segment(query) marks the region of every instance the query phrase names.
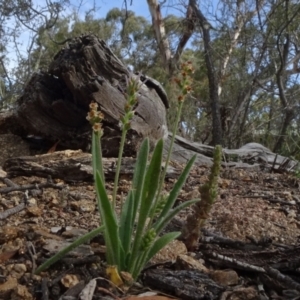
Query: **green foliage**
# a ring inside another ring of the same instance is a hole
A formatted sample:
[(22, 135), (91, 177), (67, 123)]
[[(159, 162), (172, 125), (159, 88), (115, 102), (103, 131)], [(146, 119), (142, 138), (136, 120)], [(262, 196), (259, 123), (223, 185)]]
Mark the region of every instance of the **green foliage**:
[[(100, 164), (97, 168), (97, 161), (92, 164), (96, 166), (95, 175), (97, 196), (100, 216), (105, 229), (104, 234), (105, 243), (107, 248), (106, 253), (108, 265), (116, 265), (119, 271), (128, 271), (135, 280), (145, 265), (160, 249), (180, 235), (180, 232), (168, 233), (162, 236), (159, 235), (165, 227), (176, 214), (182, 209), (196, 202), (198, 200), (191, 200), (186, 202), (175, 208), (172, 208), (193, 164), (195, 157), (190, 160), (168, 197), (163, 198), (162, 189), (168, 163), (170, 156), (169, 152), (164, 170), (161, 169), (163, 153), (163, 140), (158, 141), (152, 154), (150, 161), (148, 165), (149, 149), (149, 139), (144, 140), (138, 153), (132, 184), (132, 186), (122, 206), (119, 218), (115, 212), (115, 206), (117, 186), (121, 160), (125, 141), (126, 133), (130, 126), (130, 119), (133, 117), (132, 110), (136, 102), (136, 94), (139, 88), (136, 81), (131, 80), (128, 85), (128, 94), (127, 103), (125, 107), (125, 115), (121, 118), (122, 130), (122, 134), (121, 143), (115, 179), (115, 183), (112, 202), (109, 201), (108, 195), (105, 189), (105, 182), (103, 178), (100, 174)], [(183, 79), (181, 87), (184, 98), (187, 95), (189, 87), (185, 78)], [(101, 143), (95, 143), (92, 148), (93, 150), (93, 162), (97, 157), (97, 153), (101, 153), (101, 148), (96, 149)], [(98, 134), (93, 131), (93, 135)], [(94, 138), (92, 142), (97, 142)]]
[[(164, 167), (162, 171), (163, 151), (163, 140), (159, 140), (156, 145), (149, 161), (150, 148), (148, 139), (144, 140), (138, 153), (131, 188), (128, 193), (124, 203), (121, 203), (121, 212), (117, 216), (115, 208), (120, 169), (126, 134), (130, 127), (130, 123), (134, 113), (133, 109), (136, 104), (139, 87), (137, 80), (132, 78), (128, 81), (127, 98), (124, 116), (120, 119), (122, 135), (114, 183), (113, 200), (109, 201), (109, 196), (105, 186), (105, 177), (103, 171), (101, 144), (102, 129), (101, 124), (103, 117), (102, 113), (97, 111), (98, 105), (94, 103), (90, 103), (90, 111), (87, 118), (93, 126), (92, 141), (92, 160), (99, 213), (102, 222), (102, 226), (76, 241), (67, 248), (61, 251), (37, 269), (36, 273), (39, 273), (54, 263), (73, 248), (78, 246), (96, 233), (103, 232), (106, 248), (106, 255), (108, 266), (117, 266), (117, 271), (124, 271), (129, 272), (135, 281), (147, 262), (159, 251), (165, 246), (180, 235), (180, 232), (173, 232), (161, 235), (162, 231), (177, 213), (192, 204), (197, 202), (197, 199), (184, 202), (175, 208), (173, 206), (195, 160), (195, 156), (189, 161), (173, 188), (167, 196), (162, 193), (165, 176), (173, 145), (176, 127), (174, 127), (173, 137)], [(176, 82), (182, 93), (178, 96), (179, 106), (177, 121), (181, 111), (183, 100), (191, 90), (190, 77), (193, 71), (191, 64), (187, 63), (182, 65), (182, 78), (177, 78)], [(113, 272), (108, 272), (113, 280), (120, 277)]]
[[(105, 228), (104, 233), (105, 243), (107, 248), (106, 253), (108, 265), (116, 265), (120, 271), (128, 271), (135, 280), (143, 267), (151, 258), (155, 254), (168, 243), (179, 236), (180, 232), (170, 233), (159, 237), (160, 233), (173, 215), (179, 209), (169, 209), (167, 213), (163, 213), (157, 214), (153, 208), (157, 206), (156, 196), (160, 178), (163, 148), (163, 143), (161, 139), (157, 144), (152, 155), (149, 165), (147, 164), (149, 153), (149, 141), (146, 139), (142, 144), (138, 155), (131, 189), (128, 194), (124, 203), (119, 218), (115, 213), (113, 203), (109, 202), (107, 193), (98, 170), (96, 176), (96, 188), (99, 208), (102, 222)], [(174, 198), (169, 196), (164, 207), (171, 207), (174, 203)], [(184, 203), (180, 208), (181, 210), (197, 200), (192, 200)], [(174, 189), (173, 193), (178, 193), (182, 185), (178, 185)], [(188, 169), (192, 166), (191, 162)], [(183, 184), (186, 178), (181, 182)]]

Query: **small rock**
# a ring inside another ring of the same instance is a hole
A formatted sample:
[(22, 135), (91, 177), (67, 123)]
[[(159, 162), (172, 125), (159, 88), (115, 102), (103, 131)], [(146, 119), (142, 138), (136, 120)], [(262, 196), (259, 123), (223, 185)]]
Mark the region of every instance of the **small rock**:
[(88, 231), (84, 229), (80, 228), (71, 228), (71, 229), (64, 231), (62, 234), (63, 237), (70, 238), (77, 237), (75, 238), (82, 236), (87, 233), (88, 233)]
[(17, 279), (10, 276), (6, 279), (8, 280), (2, 284), (0, 284), (0, 292), (1, 294), (4, 293), (11, 291), (17, 287), (18, 286), (18, 282)]
[(19, 273), (24, 273), (28, 270), (27, 269), (25, 264), (15, 264), (14, 266), (14, 270)]
[[(51, 255), (55, 254), (70, 245), (71, 243), (63, 241), (51, 240), (45, 240), (45, 245), (43, 245), (43, 249), (51, 253), (49, 254)], [(77, 257), (81, 256), (85, 256), (92, 255), (95, 253), (91, 250), (91, 247), (87, 245), (80, 245), (80, 246), (72, 250), (68, 255)]]
[(30, 294), (26, 286), (18, 284), (16, 288), (14, 290), (12, 294), (10, 299), (13, 300), (20, 300), (18, 299), (27, 300), (32, 300), (33, 298), (32, 294)]
[(168, 261), (175, 261), (178, 255), (187, 253), (187, 249), (184, 243), (178, 240), (175, 240), (173, 241), (167, 245), (162, 249), (152, 258), (150, 262), (154, 264), (157, 263), (162, 263)]
[(91, 200), (81, 200), (79, 201), (74, 201), (70, 203), (70, 207), (75, 210), (81, 212), (91, 212), (95, 211), (96, 206), (95, 205)]
[(188, 270), (192, 270), (196, 269), (201, 271), (205, 273), (208, 273), (208, 269), (198, 260), (197, 260), (192, 257), (187, 255), (181, 254), (182, 255), (178, 255), (176, 262), (176, 267), (178, 267), (180, 269)]
[(79, 280), (77, 276), (73, 274), (69, 274), (65, 275), (61, 280), (61, 284), (62, 283), (64, 287), (69, 288), (70, 288), (78, 284), (79, 282)]
[(253, 300), (260, 299), (258, 292), (255, 288), (256, 287), (249, 286), (251, 287), (242, 287), (235, 290), (229, 295), (228, 295), (226, 299), (237, 300)]
[(3, 167), (0, 167), (0, 178), (4, 178), (7, 177), (7, 173), (1, 168)]
[(52, 227), (50, 230), (51, 233), (56, 234), (62, 230), (62, 227), (60, 226), (55, 226), (57, 227)]
[(27, 205), (30, 207), (33, 206), (37, 206), (37, 200), (35, 198), (31, 198), (27, 201)]
[(21, 233), (21, 229), (19, 227), (9, 226), (4, 226), (0, 227), (0, 244), (4, 244), (6, 242), (11, 240), (15, 240), (20, 234)]
[(38, 217), (42, 215), (42, 211), (39, 207), (35, 206), (31, 206), (33, 207), (27, 207), (26, 211), (27, 211), (28, 216), (33, 217)]
[(292, 210), (289, 210), (287, 217), (287, 218), (291, 219), (292, 218), (296, 218), (297, 217), (297, 213), (296, 210), (290, 209)]
[(289, 201), (293, 200), (293, 196), (290, 191), (283, 191), (282, 194), (287, 202), (288, 201)]
[(18, 250), (26, 248), (26, 244), (25, 240), (20, 238), (16, 238), (15, 240), (11, 240), (6, 243), (3, 245), (2, 245), (1, 250), (2, 254), (4, 251), (20, 251)]
[[(210, 277), (216, 282), (223, 286), (226, 286), (235, 285), (238, 283), (239, 279), (238, 274), (233, 270), (217, 270), (215, 271), (210, 271)], [(247, 299), (249, 298), (244, 298)]]
[(12, 270), (11, 275), (17, 278), (18, 279), (19, 279), (27, 272), (27, 268), (25, 264), (14, 264)]

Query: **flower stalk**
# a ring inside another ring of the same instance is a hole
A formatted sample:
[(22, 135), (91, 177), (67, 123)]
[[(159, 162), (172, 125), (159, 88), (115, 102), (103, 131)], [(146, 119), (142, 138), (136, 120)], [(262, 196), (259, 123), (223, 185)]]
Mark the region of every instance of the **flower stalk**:
[[(150, 159), (150, 146), (148, 138), (143, 141), (138, 152), (131, 187), (121, 206), (121, 213), (117, 214), (115, 208), (121, 164), (127, 132), (131, 127), (131, 121), (134, 116), (134, 110), (138, 102), (138, 94), (140, 83), (139, 78), (131, 78), (127, 84), (126, 103), (124, 109), (124, 115), (120, 119), (120, 125), (122, 132), (114, 183), (113, 200), (109, 201), (109, 196), (105, 186), (105, 179), (102, 160), (101, 139), (103, 132), (102, 126), (103, 114), (98, 111), (98, 104), (90, 103), (90, 111), (87, 118), (90, 122), (92, 127), (92, 163), (99, 214), (102, 226), (91, 232), (93, 237), (95, 233), (103, 232), (104, 239), (106, 247), (107, 273), (111, 280), (117, 285), (123, 284), (118, 273), (129, 272), (135, 281), (146, 264), (157, 252), (179, 236), (181, 232), (171, 232), (161, 235), (162, 231), (173, 218), (183, 209), (199, 201), (199, 199), (190, 200), (174, 207), (175, 202), (187, 178), (195, 160), (195, 155), (191, 158), (177, 180), (169, 194), (163, 192), (164, 181), (171, 155), (183, 103), (186, 97), (191, 91), (191, 75), (194, 71), (190, 62), (181, 65), (182, 69), (180, 77), (174, 80), (182, 92), (178, 97), (178, 107), (176, 119), (170, 146), (165, 164), (165, 169), (161, 169), (163, 157), (163, 140), (158, 140)], [(76, 244), (77, 247), (83, 240), (79, 240)], [(68, 249), (60, 253), (66, 254)], [(41, 267), (37, 270), (41, 271)]]

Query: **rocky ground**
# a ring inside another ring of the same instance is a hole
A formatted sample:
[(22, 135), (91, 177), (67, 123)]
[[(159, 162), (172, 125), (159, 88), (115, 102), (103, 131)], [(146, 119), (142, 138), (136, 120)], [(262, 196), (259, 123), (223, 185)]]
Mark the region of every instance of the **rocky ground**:
[[(36, 176), (7, 178), (4, 174), (0, 181), (0, 299), (135, 299), (136, 295), (140, 295), (140, 299), (251, 299), (300, 299), (300, 278), (299, 273), (300, 251), (299, 243), (300, 229), (300, 180), (291, 175), (248, 170), (223, 168), (219, 181), (219, 196), (212, 210), (196, 252), (188, 253), (183, 243), (177, 241), (157, 255), (132, 287), (115, 287), (107, 279), (105, 273), (105, 248), (101, 237), (97, 237), (88, 244), (81, 246), (41, 275), (34, 275), (34, 270), (46, 259), (62, 248), (69, 242), (99, 225), (94, 188), (92, 182), (66, 182), (57, 178), (47, 179)], [(207, 178), (210, 170), (204, 166), (193, 169), (178, 199), (179, 203), (199, 196), (198, 188)], [(169, 229), (180, 228), (190, 210), (181, 213), (171, 225)], [(121, 179), (119, 187), (119, 197), (126, 194), (130, 185), (130, 179)], [(169, 179), (164, 187), (168, 190), (176, 179)], [(107, 188), (112, 192), (112, 183), (108, 183)]]

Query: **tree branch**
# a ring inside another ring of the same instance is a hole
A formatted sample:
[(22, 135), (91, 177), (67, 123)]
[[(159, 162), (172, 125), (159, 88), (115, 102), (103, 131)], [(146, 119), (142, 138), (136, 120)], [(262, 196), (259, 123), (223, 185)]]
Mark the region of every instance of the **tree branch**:
[(164, 22), (161, 13), (160, 9), (160, 5), (158, 4), (157, 0), (147, 0), (147, 1), (152, 18), (152, 23), (156, 39), (163, 62), (163, 64), (168, 72), (170, 72), (171, 68), (171, 62), (172, 56), (168, 39), (167, 39)]

